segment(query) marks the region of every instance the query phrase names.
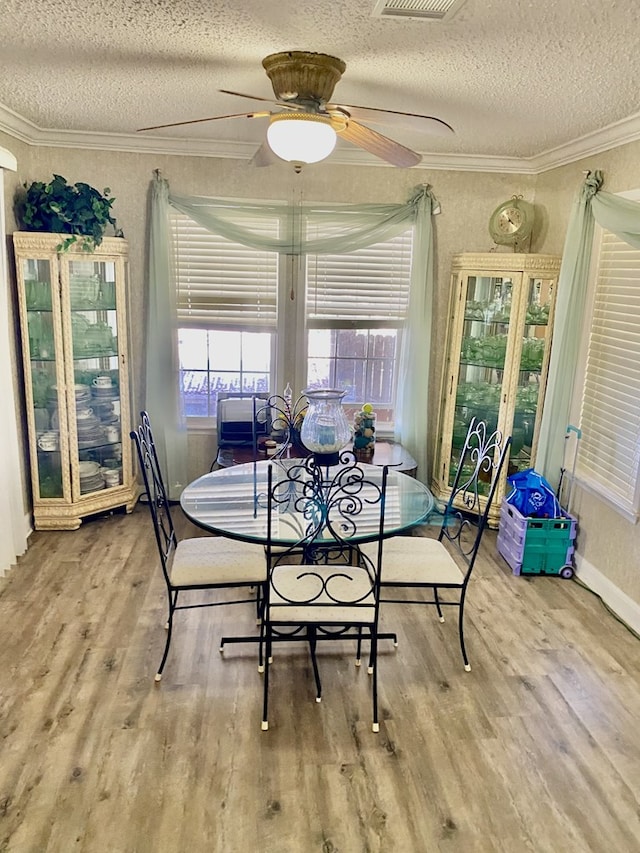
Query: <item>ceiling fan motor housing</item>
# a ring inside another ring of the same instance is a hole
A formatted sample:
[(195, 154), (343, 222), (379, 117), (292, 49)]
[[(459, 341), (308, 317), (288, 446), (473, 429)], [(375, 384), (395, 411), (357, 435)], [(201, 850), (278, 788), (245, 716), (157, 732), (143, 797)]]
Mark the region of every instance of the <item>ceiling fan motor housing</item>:
[(346, 69), (346, 64), (338, 58), (320, 53), (301, 51), (287, 51), (269, 55), (261, 61), (271, 82), (277, 100), (314, 101), (323, 104), (331, 100), (334, 88)]

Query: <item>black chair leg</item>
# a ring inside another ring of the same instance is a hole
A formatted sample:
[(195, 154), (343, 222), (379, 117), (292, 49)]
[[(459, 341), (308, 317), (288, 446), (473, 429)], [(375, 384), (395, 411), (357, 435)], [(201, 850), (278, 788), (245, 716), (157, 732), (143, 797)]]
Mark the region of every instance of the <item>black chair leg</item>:
[(266, 633), (266, 639), (265, 643), (266, 651), (266, 664), (264, 668), (264, 682), (263, 705), (263, 712), (261, 726), (262, 731), (268, 731), (268, 700), (269, 678), (270, 666), (269, 662), (271, 655), (271, 643), (272, 645), (271, 629), (267, 626)]
[(375, 734), (379, 732), (378, 710), (377, 691), (377, 680), (378, 676), (377, 667), (377, 633), (373, 628), (371, 631), (371, 658), (372, 690), (373, 713), (372, 730)]
[[(395, 649), (399, 648), (398, 647), (398, 643), (397, 634), (394, 632), (378, 632), (376, 635), (377, 641), (382, 640), (391, 640)], [(369, 675), (373, 674), (373, 645), (370, 650), (369, 662), (368, 667), (368, 673)], [(371, 635), (371, 629), (370, 632)]]
[(466, 589), (463, 589), (460, 600), (459, 607), (458, 626), (461, 651), (463, 659), (465, 671), (470, 671), (471, 667), (467, 656), (464, 638), (464, 610)]
[(314, 676), (316, 687), (316, 702), (321, 703), (321, 685), (317, 661), (316, 651), (317, 649), (317, 639), (315, 626), (308, 626), (307, 633)]
[(440, 623), (445, 621), (443, 613), (440, 604), (438, 594), (438, 588), (435, 586), (433, 590), (434, 594), (434, 602), (436, 606), (438, 614), (439, 619)]
[(259, 657), (258, 672), (262, 674), (265, 670), (264, 659), (265, 637), (265, 625), (264, 618), (261, 618), (260, 624), (259, 643)]
[(166, 639), (164, 650), (161, 661), (155, 676), (155, 682), (157, 683), (161, 681), (163, 670), (168, 656), (172, 635), (174, 611), (175, 611), (178, 599), (178, 591), (169, 592), (169, 610), (167, 622), (165, 623)]
[(165, 646), (161, 661), (155, 676), (155, 681), (156, 683), (161, 681), (163, 670), (167, 659), (172, 636), (173, 624), (173, 608), (170, 613), (166, 628), (167, 632)]
[(356, 657), (355, 666), (358, 667), (361, 665), (361, 659), (362, 637), (362, 626), (358, 626), (357, 640)]

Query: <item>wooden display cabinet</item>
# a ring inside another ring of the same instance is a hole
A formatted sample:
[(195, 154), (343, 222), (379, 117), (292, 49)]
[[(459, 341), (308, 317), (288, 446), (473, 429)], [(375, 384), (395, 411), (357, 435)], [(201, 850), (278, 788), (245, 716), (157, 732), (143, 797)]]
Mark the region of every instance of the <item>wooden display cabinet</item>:
[(532, 254), (466, 254), (453, 256), (450, 313), (438, 432), (439, 439), (432, 488), (437, 498), (448, 499), (469, 422), (474, 416), (486, 421), (490, 430), (500, 429), (504, 436), (512, 436), (509, 464), (505, 468), (490, 513), (490, 523), (496, 527), (508, 474), (534, 466), (538, 432), (547, 374), (560, 257)]
[(35, 529), (76, 529), (83, 518), (120, 507), (132, 511), (138, 495), (129, 436), (131, 419), (128, 356), (127, 288), (128, 284), (128, 243), (122, 238), (106, 238), (92, 253), (73, 247), (63, 252), (58, 250), (65, 235), (16, 231), (13, 236), (19, 301), (34, 519)]

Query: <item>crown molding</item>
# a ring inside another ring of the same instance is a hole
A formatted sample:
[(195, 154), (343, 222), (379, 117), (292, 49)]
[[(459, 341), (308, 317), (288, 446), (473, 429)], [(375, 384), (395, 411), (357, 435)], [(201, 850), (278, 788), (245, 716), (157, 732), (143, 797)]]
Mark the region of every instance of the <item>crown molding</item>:
[[(37, 146), (91, 150), (101, 150), (158, 155), (191, 156), (240, 159), (250, 160), (254, 155), (257, 147), (254, 143), (160, 137), (147, 137), (136, 134), (102, 133), (87, 131), (72, 131), (41, 128), (0, 104), (0, 131), (31, 146)], [(504, 173), (535, 173), (528, 161), (524, 159), (478, 155), (476, 156), (424, 153), (422, 161), (417, 168), (460, 171), (482, 171)], [(331, 156), (331, 163), (338, 165), (362, 165), (388, 167), (386, 163), (358, 149), (348, 150), (336, 149)]]
[(534, 158), (536, 165), (536, 173), (541, 173), (557, 167), (569, 164), (590, 156), (599, 154), (626, 144), (640, 140), (640, 112), (601, 129), (579, 137), (569, 143), (543, 152)]
[(10, 136), (28, 144), (38, 144), (32, 141), (39, 130), (37, 126), (0, 103), (0, 130)]
[[(72, 131), (41, 128), (0, 103), (0, 131), (31, 146), (126, 152), (130, 153), (159, 154), (252, 160), (257, 145), (249, 143), (194, 139), (180, 139), (164, 137), (144, 137), (136, 134), (102, 133), (87, 131)], [(426, 169), (537, 175), (640, 139), (640, 112), (592, 133), (586, 134), (568, 143), (527, 158), (503, 156), (444, 154), (421, 152), (423, 159), (417, 168)], [(387, 167), (386, 163), (372, 158), (363, 151), (355, 150), (336, 150), (331, 156), (331, 163), (338, 165), (372, 165)]]

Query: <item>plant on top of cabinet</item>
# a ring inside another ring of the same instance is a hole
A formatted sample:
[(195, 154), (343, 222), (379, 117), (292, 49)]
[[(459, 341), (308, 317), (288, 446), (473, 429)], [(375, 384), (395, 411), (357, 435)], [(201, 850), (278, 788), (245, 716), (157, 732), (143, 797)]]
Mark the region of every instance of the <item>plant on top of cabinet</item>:
[(66, 234), (72, 235), (63, 240), (57, 247), (58, 251), (66, 251), (77, 241), (83, 251), (92, 252), (100, 244), (109, 225), (116, 227), (116, 221), (110, 213), (114, 200), (108, 187), (101, 192), (88, 184), (81, 182), (71, 185), (64, 177), (54, 174), (53, 179), (47, 183), (37, 181), (25, 186), (26, 194), (18, 203), (18, 216), (26, 230)]

